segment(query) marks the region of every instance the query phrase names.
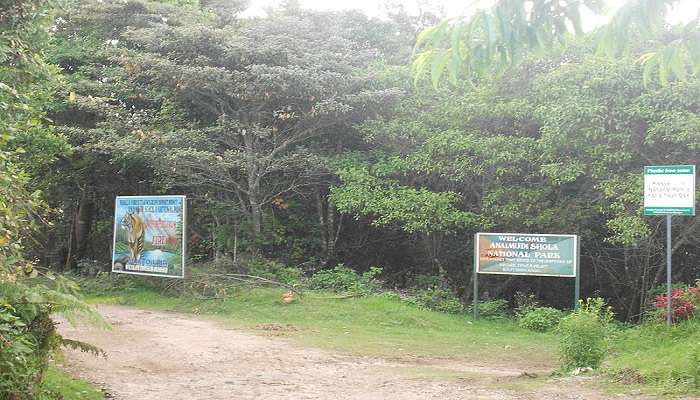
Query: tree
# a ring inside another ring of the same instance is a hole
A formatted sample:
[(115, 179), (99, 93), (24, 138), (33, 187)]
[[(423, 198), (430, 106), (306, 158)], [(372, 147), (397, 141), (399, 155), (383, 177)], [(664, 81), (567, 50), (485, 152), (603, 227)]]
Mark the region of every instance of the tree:
[[(497, 0), (491, 9), (477, 11), (471, 16), (445, 20), (421, 33), (416, 44), (416, 57), (413, 63), (415, 80), (420, 79), (426, 72), (431, 75), (432, 82), (435, 87), (445, 72), (454, 84), (461, 76), (469, 79), (503, 73), (505, 69), (518, 65), (529, 55), (536, 55), (559, 47), (568, 41), (571, 34), (581, 36), (583, 32), (582, 10), (600, 14), (604, 8), (604, 0)], [(630, 0), (618, 10), (609, 23), (596, 32), (598, 52), (612, 57), (636, 52), (637, 43), (659, 37), (660, 32), (668, 32), (668, 37), (658, 41), (656, 46), (640, 56), (639, 60), (645, 67), (644, 79), (647, 83), (655, 71), (663, 84), (671, 78), (685, 79), (689, 73), (697, 74), (700, 68), (700, 12), (697, 18), (683, 26), (678, 26), (668, 29), (665, 24), (665, 17), (678, 0)]]
[[(601, 60), (587, 42), (568, 48), (566, 52), (527, 60), (493, 80), (482, 80), (478, 86), (440, 88), (404, 87), (408, 93), (390, 116), (365, 122), (360, 128), (373, 151), (354, 157), (352, 163), (339, 164), (340, 185), (332, 191), (339, 208), (386, 228), (385, 234), (393, 233), (392, 226), (419, 233), (426, 238), (415, 241), (411, 260), (420, 260), (405, 271), (436, 273), (440, 266), (457, 287), (470, 294), (464, 262), (472, 257), (468, 244), (474, 231), (572, 233), (582, 236), (583, 291), (594, 287), (613, 300), (623, 318), (635, 319), (643, 307), (644, 294), (664, 276), (659, 219), (642, 217), (642, 165), (693, 163), (698, 157), (697, 112), (697, 78), (664, 86), (654, 82), (643, 85), (643, 68), (627, 59)], [(677, 222), (676, 254), (678, 279), (692, 280), (697, 269), (691, 261), (698, 248), (690, 243), (700, 235), (700, 226), (688, 219)], [(543, 285), (541, 278), (511, 278), (506, 279), (488, 278), (482, 287), (492, 295), (512, 293), (519, 288), (535, 290)], [(428, 225), (445, 214), (435, 207), (425, 214), (422, 200), (416, 200), (415, 193), (425, 193), (420, 199), (439, 199), (448, 194), (450, 214), (470, 215), (465, 224), (438, 225), (433, 232)], [(563, 281), (546, 283), (567, 290)], [(385, 269), (394, 272), (393, 264)]]
[[(56, 313), (63, 313), (69, 316), (82, 315), (97, 321), (101, 320), (96, 312), (79, 298), (76, 285), (69, 280), (47, 274), (52, 279), (40, 280), (41, 273), (34, 262), (25, 255), (25, 248), (39, 225), (46, 222), (46, 206), (39, 191), (32, 187), (33, 177), (30, 173), (40, 171), (62, 154), (67, 147), (63, 138), (55, 134), (47, 124), (45, 113), (52, 105), (51, 77), (54, 70), (44, 62), (41, 51), (46, 42), (48, 30), (47, 23), (49, 14), (46, 2), (39, 0), (0, 2), (0, 103), (0, 320), (2, 324), (0, 335), (0, 398), (33, 399), (42, 396), (40, 385), (50, 357), (57, 347), (66, 343), (56, 331), (51, 316)], [(71, 342), (85, 351), (96, 348), (77, 342)]]
[[(397, 95), (397, 90), (372, 88), (373, 76), (382, 70), (369, 65), (388, 57), (400, 46), (402, 55), (411, 50), (409, 41), (398, 42), (393, 32), (386, 41), (382, 34), (404, 28), (355, 13), (274, 12), (269, 18), (224, 21), (207, 13), (149, 2), (99, 3), (86, 1), (65, 16), (57, 30), (51, 56), (67, 73), (66, 109), (52, 116), (77, 148), (72, 165), (81, 166), (79, 159), (89, 160), (91, 168), (80, 168), (76, 171), (99, 171), (110, 179), (91, 179), (89, 173), (67, 181), (68, 186), (77, 181), (94, 193), (95, 201), (103, 202), (117, 190), (175, 190), (189, 194), (200, 204), (207, 203), (213, 232), (232, 232), (236, 243), (252, 244), (253, 236), (273, 232), (274, 222), (265, 218), (286, 213), (292, 198), (317, 197), (325, 220), (321, 232), (335, 231), (332, 206), (326, 203), (327, 186), (333, 178), (324, 158), (343, 149), (342, 142), (353, 142), (353, 123), (379, 111)], [(218, 237), (199, 230), (199, 237)], [(70, 214), (78, 214), (82, 207), (76, 205)], [(229, 240), (219, 237), (218, 244)]]

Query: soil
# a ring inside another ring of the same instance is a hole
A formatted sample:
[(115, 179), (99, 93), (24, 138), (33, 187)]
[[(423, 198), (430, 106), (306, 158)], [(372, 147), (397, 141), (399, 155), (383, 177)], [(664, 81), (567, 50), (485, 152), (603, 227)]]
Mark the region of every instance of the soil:
[(154, 400), (285, 399), (432, 399), (509, 400), (513, 399), (554, 400), (640, 399), (639, 394), (617, 395), (603, 393), (596, 389), (595, 378), (587, 377), (552, 378), (541, 366), (501, 368), (467, 360), (402, 356), (398, 358), (367, 357), (306, 347), (279, 335), (283, 332), (298, 330), (292, 325), (262, 324), (254, 331), (235, 329), (224, 323), (189, 314), (149, 311), (110, 305), (99, 307), (100, 313), (114, 325), (110, 331), (61, 324), (59, 329), (66, 338), (82, 340), (106, 350), (107, 358), (97, 358), (89, 354), (66, 350), (63, 367), (73, 374), (98, 385), (111, 397), (118, 399)]

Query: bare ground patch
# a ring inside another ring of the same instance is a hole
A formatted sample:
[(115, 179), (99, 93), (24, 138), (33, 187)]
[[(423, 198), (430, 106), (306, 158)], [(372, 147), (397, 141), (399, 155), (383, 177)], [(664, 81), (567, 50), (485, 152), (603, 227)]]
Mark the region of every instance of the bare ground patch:
[[(156, 400), (229, 399), (450, 399), (521, 399), (584, 400), (607, 399), (611, 396), (599, 393), (590, 380), (569, 378), (546, 378), (548, 372), (534, 365), (533, 369), (498, 367), (466, 360), (403, 356), (394, 358), (368, 357), (338, 353), (302, 346), (289, 339), (264, 334), (269, 331), (287, 331), (297, 328), (271, 323), (256, 327), (259, 333), (231, 328), (222, 323), (191, 315), (143, 310), (111, 305), (100, 307), (100, 311), (115, 327), (109, 331), (60, 324), (60, 330), (66, 337), (87, 341), (104, 349), (109, 356), (105, 359), (73, 351), (66, 351), (65, 368), (76, 375), (100, 385), (116, 399)], [(641, 397), (612, 396), (621, 399)]]

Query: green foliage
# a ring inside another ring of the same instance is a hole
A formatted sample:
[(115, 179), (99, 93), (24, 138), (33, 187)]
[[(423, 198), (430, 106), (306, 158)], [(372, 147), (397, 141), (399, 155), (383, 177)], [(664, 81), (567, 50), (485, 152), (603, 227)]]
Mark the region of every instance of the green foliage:
[(244, 273), (269, 279), (290, 285), (300, 285), (303, 276), (303, 272), (300, 268), (292, 267), (288, 267), (276, 261), (256, 256), (243, 257), (238, 267), (230, 268), (226, 268), (230, 271)]
[(45, 223), (48, 209), (41, 196), (40, 191), (30, 187), (46, 187), (46, 182), (35, 183), (33, 178), (59, 157), (69, 152), (64, 138), (56, 134), (47, 126), (46, 111), (53, 108), (52, 99), (53, 95), (52, 76), (56, 71), (44, 62), (40, 51), (47, 41), (49, 12), (46, 1), (3, 1), (0, 21), (0, 398), (21, 399), (39, 398), (45, 394), (39, 385), (51, 356), (64, 341), (57, 333), (50, 315), (63, 314), (71, 321), (83, 319), (96, 323), (105, 323), (93, 308), (82, 301), (74, 282), (48, 272), (40, 273), (34, 262), (25, 255), (25, 246), (41, 223)]
[(427, 71), (431, 75), (433, 86), (437, 87), (443, 74), (447, 72), (451, 82), (455, 84), (460, 77), (488, 77), (494, 74), (500, 74), (506, 69), (521, 62), (528, 54), (546, 51), (563, 42), (571, 27), (575, 33), (582, 33), (581, 9), (585, 7), (590, 11), (600, 11), (600, 1), (592, 0), (571, 0), (563, 1), (541, 0), (518, 1), (508, 0), (498, 0), (491, 9), (478, 11), (468, 18), (461, 17), (444, 21), (421, 32), (416, 43), (416, 57), (413, 63), (413, 73), (417, 82)]
[(442, 284), (442, 277), (434, 275), (429, 275), (419, 274), (414, 279), (413, 286), (418, 289), (429, 289), (437, 287)]
[(380, 283), (377, 279), (382, 272), (382, 268), (378, 267), (372, 267), (367, 271), (360, 275), (350, 268), (342, 264), (339, 264), (331, 270), (323, 270), (315, 273), (309, 280), (309, 285), (311, 289), (326, 290), (338, 293), (367, 294), (374, 292), (379, 288)]
[(42, 394), (37, 400), (52, 400), (56, 399), (69, 400), (103, 400), (105, 397), (104, 393), (98, 388), (84, 381), (75, 378), (55, 367), (49, 367), (45, 374), (41, 384), (42, 388)]
[(401, 185), (394, 180), (373, 176), (364, 165), (352, 165), (347, 162), (336, 171), (342, 183), (332, 188), (330, 197), (336, 207), (343, 212), (359, 216), (368, 216), (373, 219), (373, 224), (379, 226), (398, 224), (407, 232), (419, 231), (424, 232), (445, 231), (464, 226), (474, 221), (471, 213), (459, 210), (454, 205), (459, 199), (456, 193), (431, 191), (424, 188), (414, 188)]
[[(479, 302), (478, 309), (479, 317), (484, 319), (491, 320), (499, 320), (508, 318), (509, 304), (507, 300), (501, 299), (493, 299)], [(473, 314), (473, 305), (470, 305), (468, 312)]]
[(611, 356), (606, 365), (612, 375), (618, 374), (622, 371), (632, 369), (638, 372), (642, 379), (653, 392), (680, 394), (691, 393), (696, 394), (700, 392), (700, 382), (698, 375), (700, 368), (698, 361), (698, 343), (700, 343), (700, 321), (696, 319), (678, 322), (670, 330), (662, 323), (655, 321), (647, 323), (621, 331), (611, 344)]
[(602, 298), (589, 298), (585, 301), (581, 300), (579, 308), (566, 317), (562, 318), (557, 328), (557, 333), (560, 338), (560, 348), (561, 366), (563, 370), (570, 371), (579, 368), (598, 368), (601, 364), (608, 351), (608, 343), (611, 333), (611, 324), (613, 317), (611, 309)]
[(84, 293), (88, 295), (106, 294), (113, 293), (125, 293), (136, 289), (141, 286), (140, 277), (126, 274), (116, 274), (109, 272), (100, 272), (94, 275), (67, 275), (77, 282)]
[[(541, 0), (498, 0), (490, 9), (478, 11), (467, 18), (463, 17), (446, 20), (421, 32), (417, 40), (412, 70), (416, 83), (426, 75), (430, 75), (433, 86), (437, 87), (445, 73), (456, 86), (459, 78), (476, 79), (489, 79), (519, 65), (529, 56), (538, 56), (546, 52), (561, 51), (570, 41), (570, 33), (583, 36), (582, 9), (598, 14), (604, 10), (604, 1), (592, 0), (569, 0), (565, 1)], [(607, 25), (590, 35), (596, 38), (598, 53), (613, 57), (639, 52), (635, 43), (656, 38), (665, 33), (665, 19), (678, 0), (628, 0), (616, 13)], [(668, 84), (671, 77), (686, 81), (690, 73), (696, 74), (700, 69), (700, 26), (697, 18), (684, 26), (675, 27), (674, 40), (663, 40), (655, 50), (644, 54), (638, 60), (644, 67), (644, 84), (648, 84), (652, 75), (656, 72), (662, 85)]]
[(544, 332), (550, 331), (554, 329), (565, 315), (564, 311), (549, 307), (533, 307), (524, 312), (518, 314), (518, 325), (523, 328), (535, 331)]
[(458, 314), (464, 312), (464, 307), (460, 300), (453, 291), (447, 288), (434, 287), (430, 288), (416, 290), (414, 294), (407, 299), (411, 303), (415, 304), (423, 308), (439, 312), (454, 314)]
[[(224, 301), (213, 302), (190, 296), (167, 296), (156, 290), (141, 290), (116, 296), (112, 294), (94, 300), (154, 309), (217, 315), (233, 325), (248, 328), (271, 323), (290, 324), (301, 329), (295, 332), (285, 333), (290, 339), (318, 347), (370, 355), (389, 356), (404, 354), (433, 357), (463, 357), (472, 361), (481, 360), (512, 367), (523, 360), (551, 365), (555, 364), (556, 339), (553, 335), (530, 332), (519, 328), (509, 320), (493, 321), (481, 320), (466, 324), (464, 316), (434, 312), (413, 306), (398, 298), (384, 294), (355, 297), (331, 296), (326, 293), (307, 292), (299, 300), (287, 306), (279, 301), (284, 289), (246, 289), (237, 291)], [(502, 352), (507, 345), (510, 351)], [(500, 357), (493, 358), (496, 351)]]

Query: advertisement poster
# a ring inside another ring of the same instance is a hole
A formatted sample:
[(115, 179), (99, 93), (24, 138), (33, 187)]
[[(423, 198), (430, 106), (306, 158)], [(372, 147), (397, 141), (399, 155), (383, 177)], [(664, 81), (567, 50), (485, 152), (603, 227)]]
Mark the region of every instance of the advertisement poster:
[(185, 196), (173, 195), (164, 196), (118, 196), (116, 200), (112, 268), (112, 272), (154, 276), (183, 278), (185, 261), (185, 221), (186, 205)]
[(575, 277), (577, 273), (578, 253), (578, 237), (573, 235), (517, 234), (513, 233), (476, 233), (476, 254), (477, 272), (484, 274), (528, 275), (539, 276)]

